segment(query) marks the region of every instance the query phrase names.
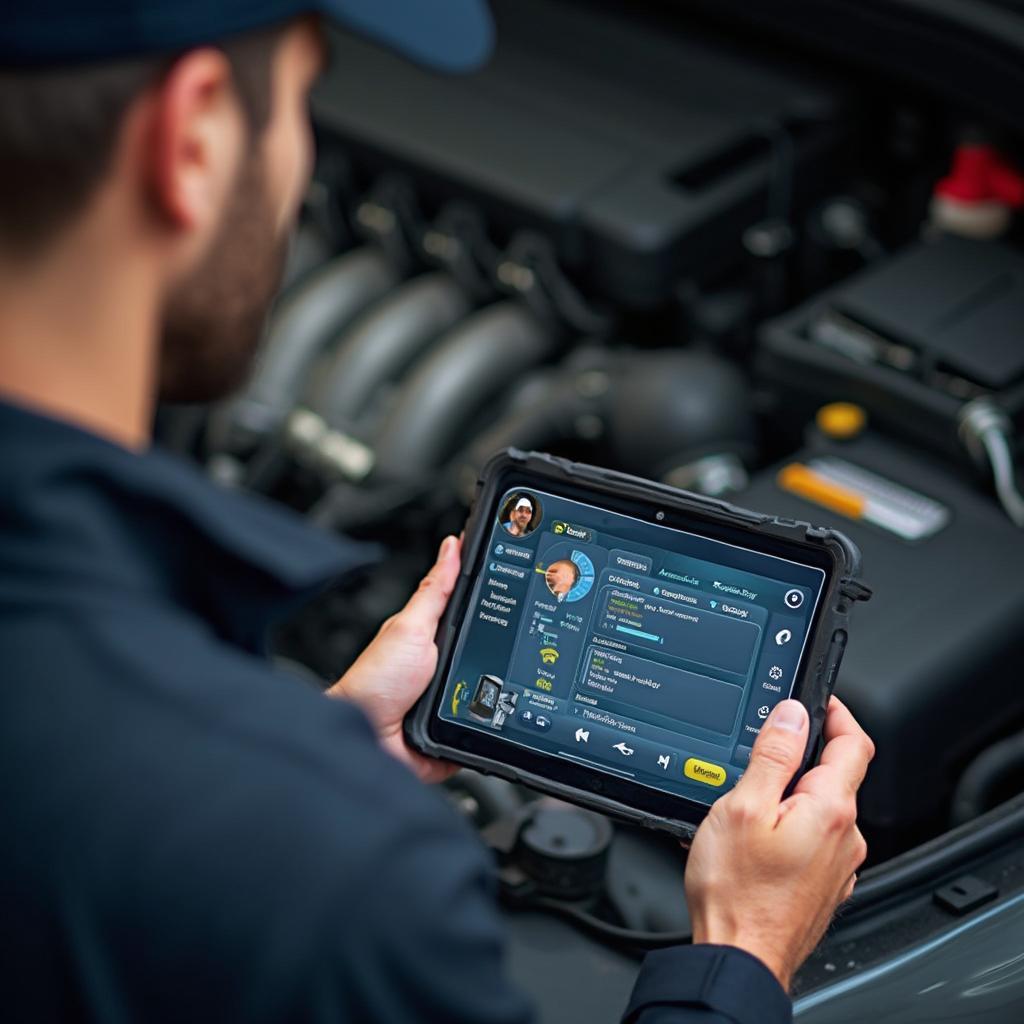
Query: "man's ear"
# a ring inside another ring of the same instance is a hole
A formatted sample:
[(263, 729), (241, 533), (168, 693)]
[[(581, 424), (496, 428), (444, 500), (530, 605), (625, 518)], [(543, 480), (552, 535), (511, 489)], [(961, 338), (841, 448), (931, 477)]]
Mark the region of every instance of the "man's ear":
[(176, 60), (155, 90), (150, 124), (148, 174), (151, 196), (160, 214), (174, 227), (199, 232), (219, 221), (220, 212), (242, 159), (245, 130), (244, 117), (234, 92), (230, 62), (222, 52), (213, 48), (194, 49)]

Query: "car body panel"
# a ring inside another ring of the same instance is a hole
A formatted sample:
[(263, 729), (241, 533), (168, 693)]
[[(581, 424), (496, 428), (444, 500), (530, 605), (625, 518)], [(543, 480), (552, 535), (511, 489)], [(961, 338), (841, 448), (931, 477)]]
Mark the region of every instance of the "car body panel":
[(1018, 1024), (1024, 1017), (1024, 892), (980, 912), (937, 937), (844, 980), (796, 1000), (794, 1017), (803, 1024), (861, 1024), (869, 1020), (899, 1024), (943, 1024), (947, 1022), (969, 1022), (973, 1024)]

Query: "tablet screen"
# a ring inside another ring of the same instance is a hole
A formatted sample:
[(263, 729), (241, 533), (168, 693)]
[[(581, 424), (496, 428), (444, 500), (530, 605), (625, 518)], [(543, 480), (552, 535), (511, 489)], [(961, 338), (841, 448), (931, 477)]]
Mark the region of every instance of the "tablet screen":
[(735, 784), (748, 762), (753, 741), (775, 703), (791, 695), (811, 625), (827, 577), (822, 569), (690, 532), (663, 526), (535, 489), (506, 490), (497, 505), (482, 569), (473, 587), (437, 713), (445, 721), (664, 792), (709, 804)]

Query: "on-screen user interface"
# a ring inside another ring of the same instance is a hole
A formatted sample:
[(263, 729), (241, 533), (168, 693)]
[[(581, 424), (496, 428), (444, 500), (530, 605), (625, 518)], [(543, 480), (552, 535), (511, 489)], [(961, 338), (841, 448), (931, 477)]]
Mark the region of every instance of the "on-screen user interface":
[(774, 705), (790, 695), (825, 578), (820, 569), (652, 523), (532, 489), (512, 489), (499, 502), (482, 571), (475, 584), (438, 713), (444, 720), (669, 793), (709, 804), (735, 784), (748, 762), (753, 742)]

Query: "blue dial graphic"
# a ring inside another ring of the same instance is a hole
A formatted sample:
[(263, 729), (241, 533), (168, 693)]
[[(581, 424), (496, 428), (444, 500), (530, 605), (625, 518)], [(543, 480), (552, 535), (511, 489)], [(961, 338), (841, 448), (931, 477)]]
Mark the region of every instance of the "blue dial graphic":
[(573, 550), (570, 556), (571, 561), (575, 564), (579, 572), (579, 577), (576, 583), (569, 591), (566, 596), (567, 602), (573, 602), (583, 599), (590, 591), (595, 581), (595, 571), (591, 559), (585, 554), (577, 550)]

